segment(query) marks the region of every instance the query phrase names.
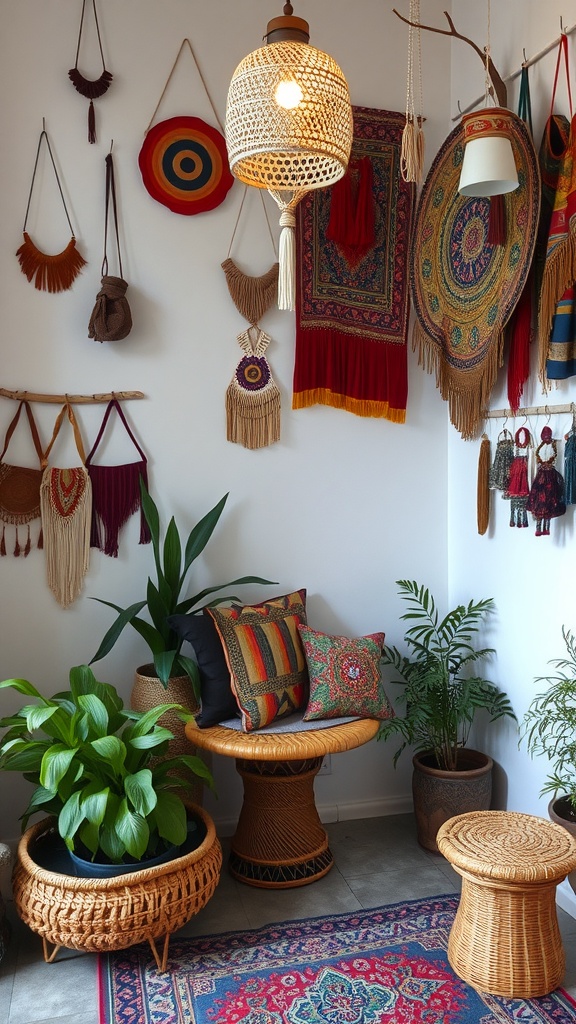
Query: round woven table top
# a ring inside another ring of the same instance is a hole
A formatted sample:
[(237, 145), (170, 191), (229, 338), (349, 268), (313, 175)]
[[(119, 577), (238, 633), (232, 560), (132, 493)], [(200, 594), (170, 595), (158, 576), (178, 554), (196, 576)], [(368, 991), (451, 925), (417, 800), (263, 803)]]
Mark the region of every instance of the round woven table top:
[(451, 818), (440, 827), (437, 836), (437, 847), (450, 863), (469, 872), (502, 881), (533, 882), (563, 878), (576, 867), (576, 841), (566, 829), (545, 819), (519, 812), (503, 811), (481, 811), (462, 814)]
[(198, 728), (192, 720), (185, 727), (186, 737), (195, 746), (228, 756), (242, 759), (271, 761), (302, 760), (353, 749), (371, 740), (377, 733), (380, 723), (375, 719), (359, 719), (325, 728), (289, 733), (272, 733), (244, 732), (218, 725), (204, 729)]

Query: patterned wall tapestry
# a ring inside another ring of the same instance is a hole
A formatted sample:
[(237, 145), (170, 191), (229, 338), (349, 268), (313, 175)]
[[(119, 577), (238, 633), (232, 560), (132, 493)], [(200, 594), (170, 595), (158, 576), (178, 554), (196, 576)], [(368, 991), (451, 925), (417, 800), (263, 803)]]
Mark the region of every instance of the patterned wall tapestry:
[(319, 404), (341, 408), (361, 416), (383, 417), (399, 423), (405, 420), (407, 391), (408, 257), (415, 191), (414, 184), (403, 181), (400, 171), (400, 156), (405, 114), (353, 106), (354, 138), (349, 169), (345, 177), (332, 188), (309, 193), (300, 203), (298, 215), (298, 236), (296, 332), (293, 409)]

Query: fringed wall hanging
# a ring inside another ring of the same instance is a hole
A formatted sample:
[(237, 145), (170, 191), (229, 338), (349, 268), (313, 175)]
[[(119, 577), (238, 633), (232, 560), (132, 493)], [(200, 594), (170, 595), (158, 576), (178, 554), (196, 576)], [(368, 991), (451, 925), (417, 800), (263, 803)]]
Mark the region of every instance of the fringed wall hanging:
[[(262, 448), (278, 441), (280, 436), (281, 395), (273, 377), (265, 354), (271, 339), (260, 327), (259, 322), (266, 311), (276, 302), (278, 282), (279, 265), (276, 261), (266, 273), (258, 277), (252, 277), (244, 274), (230, 257), (230, 253), (246, 195), (246, 185), (230, 244), (228, 256), (222, 265), (231, 297), (239, 312), (249, 323), (248, 329), (237, 336), (237, 340), (244, 354), (237, 366), (226, 393), (227, 440), (240, 444), (249, 449)], [(274, 247), (274, 240), (268, 223), (269, 232)]]
[[(48, 586), (61, 606), (68, 607), (80, 594), (85, 576), (89, 568), (92, 498), (91, 482), (85, 464), (85, 454), (79, 429), (71, 404), (65, 403), (57, 418), (52, 438), (44, 454), (43, 461), (44, 471), (41, 484), (40, 499)], [(66, 414), (72, 427), (81, 465), (73, 468), (57, 468), (48, 466), (48, 458)]]
[(476, 437), (488, 410), (489, 400), (503, 356), (504, 329), (523, 290), (532, 260), (540, 206), (540, 186), (537, 159), (529, 132), (521, 119), (507, 110), (507, 121), (520, 186), (504, 196), (507, 226), (505, 245), (488, 244), (489, 202), (488, 198), (460, 195), (458, 189), (464, 150), (464, 128), (460, 123), (446, 139), (433, 162), (421, 192), (410, 250), (410, 282), (416, 318), (414, 324), (413, 341), (420, 363), (427, 372), (434, 373), (442, 398), (448, 401), (450, 420), (465, 440)]
[(297, 240), (296, 345), (292, 404), (296, 410), (318, 404), (339, 408), (363, 417), (381, 417), (401, 424), (405, 421), (407, 398), (407, 339), (409, 304), (408, 280), (406, 274), (416, 185), (404, 181), (400, 173), (400, 156), (404, 114), (355, 106), (353, 110), (354, 134), (349, 168), (345, 177), (330, 189), (309, 193), (299, 204)]
[[(123, 278), (122, 260), (121, 256), (115, 183), (113, 159), (111, 150), (106, 159), (105, 202), (104, 252), (101, 272), (101, 286), (89, 321), (88, 336), (100, 342), (122, 340), (130, 333), (132, 326), (131, 310), (126, 295), (128, 284)], [(107, 242), (110, 204), (112, 208), (116, 243), (119, 276), (112, 276), (108, 274)]]
[(571, 121), (568, 138), (562, 151), (558, 154), (559, 170), (547, 242), (547, 247), (539, 301), (539, 376), (545, 390), (549, 387), (548, 381), (570, 378), (576, 374), (576, 301), (574, 283), (574, 249), (576, 245), (576, 118), (573, 114), (568, 61), (568, 41), (566, 33), (562, 33), (558, 52), (550, 115), (546, 128), (547, 134), (553, 115), (553, 109), (561, 57), (564, 56)]
[(505, 493), (509, 487), (510, 469), (514, 454), (514, 441), (512, 435), (505, 427), (498, 436), (494, 460), (489, 472), (489, 484), (490, 488), (500, 490)]
[[(23, 233), (24, 241), (16, 253), (22, 271), (30, 283), (33, 279), (36, 288), (54, 293), (69, 289), (82, 269), (87, 263), (76, 247), (76, 239), (64, 197), (62, 186), (58, 174), (48, 135), (44, 126), (40, 134), (24, 222)], [(34, 244), (26, 230), (41, 146), (43, 140), (45, 140), (65, 212), (72, 236), (69, 243), (63, 251), (55, 255), (45, 254)]]
[(511, 508), (509, 527), (528, 528), (527, 505), (532, 483), (532, 473), (531, 454), (533, 450), (533, 445), (531, 433), (527, 428), (521, 426), (515, 435), (515, 454), (510, 466), (508, 486), (502, 497), (510, 499)]
[(477, 527), (479, 535), (484, 535), (488, 528), (490, 520), (490, 490), (489, 483), (490, 461), (490, 442), (487, 435), (483, 433), (480, 447), (478, 463), (477, 478)]
[(423, 109), (420, 18), (420, 0), (410, 0), (410, 17), (408, 35), (407, 96), (406, 101), (406, 121), (402, 136), (401, 161), (401, 172), (404, 180), (420, 185), (423, 177), (424, 154), (425, 144), (423, 129)]
[[(195, 56), (189, 39), (184, 39), (146, 131), (144, 141), (139, 154), (138, 161), (144, 185), (153, 199), (179, 214), (192, 215), (212, 210), (223, 202), (234, 181), (229, 168), (223, 129)], [(213, 111), (219, 130), (197, 117), (181, 116), (170, 118), (151, 127), (186, 43), (189, 48), (197, 70)]]
[(576, 413), (573, 412), (573, 416), (571, 428), (565, 436), (564, 462), (565, 496), (566, 504), (576, 504)]
[[(7, 430), (3, 449), (0, 455), (0, 520), (3, 524), (0, 542), (0, 555), (5, 556), (7, 552), (6, 537), (6, 525), (15, 526), (15, 542), (13, 552), (14, 556), (27, 556), (31, 549), (30, 523), (40, 518), (40, 489), (42, 477), (42, 464), (43, 452), (36, 424), (29, 403), (22, 400)], [(34, 447), (39, 461), (39, 468), (15, 466), (4, 461), (6, 452), (19, 420), (23, 406), (26, 412)], [(27, 526), (26, 539), (23, 543), (18, 531), (18, 527)], [(37, 544), (40, 549), (43, 545), (42, 532), (40, 528)]]
[(106, 69), (104, 56), (95, 0), (92, 0), (94, 19), (102, 65), (102, 72), (96, 80), (90, 80), (83, 76), (78, 69), (80, 51), (85, 14), (86, 0), (82, 0), (82, 10), (77, 45), (75, 65), (68, 73), (69, 78), (76, 89), (80, 94), (89, 100), (88, 121), (88, 142), (93, 144), (97, 141), (96, 137), (95, 114), (93, 101), (106, 93), (113, 79), (112, 74)]
[[(550, 520), (564, 515), (566, 511), (563, 477), (556, 469), (554, 464), (557, 456), (557, 443), (549, 426), (545, 426), (541, 433), (541, 442), (535, 452), (537, 468), (535, 477), (530, 490), (527, 503), (527, 508), (533, 515), (536, 521), (535, 536), (550, 535)], [(543, 454), (545, 449), (547, 457)]]
[[(116, 399), (112, 399), (107, 406), (96, 440), (85, 461), (92, 486), (92, 510), (90, 544), (112, 557), (118, 557), (119, 532), (131, 516), (140, 509), (140, 544), (150, 543), (151, 537), (141, 505), (140, 479), (148, 489), (147, 459), (128, 424), (122, 408)], [(115, 466), (93, 464), (92, 460), (104, 434), (110, 415), (114, 409), (117, 413), (129, 436), (141, 457), (141, 461)]]

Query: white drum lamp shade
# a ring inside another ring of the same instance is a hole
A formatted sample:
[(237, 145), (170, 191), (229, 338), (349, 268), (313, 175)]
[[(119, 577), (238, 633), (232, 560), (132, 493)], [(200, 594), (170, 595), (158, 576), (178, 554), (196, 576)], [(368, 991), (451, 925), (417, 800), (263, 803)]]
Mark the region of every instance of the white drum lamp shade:
[(468, 114), (463, 117), (465, 149), (459, 185), (459, 193), (466, 196), (477, 197), (487, 197), (505, 194), (515, 190), (519, 184), (515, 160), (510, 140), (510, 112), (504, 108), (490, 108), (477, 113)]
[(295, 207), (306, 192), (334, 184), (346, 172), (352, 143), (352, 110), (347, 82), (340, 68), (332, 57), (310, 45), (307, 22), (292, 15), (292, 6), (286, 3), (283, 16), (268, 22), (267, 44), (246, 56), (235, 70), (228, 90), (225, 131), (230, 167), (233, 175), (245, 184), (269, 190), (281, 210), (279, 308), (294, 309), (293, 278)]

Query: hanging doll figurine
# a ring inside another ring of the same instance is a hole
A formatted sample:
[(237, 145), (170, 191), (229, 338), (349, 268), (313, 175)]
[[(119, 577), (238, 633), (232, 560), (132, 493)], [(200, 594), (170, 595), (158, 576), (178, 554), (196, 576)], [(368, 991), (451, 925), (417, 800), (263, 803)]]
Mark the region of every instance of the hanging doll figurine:
[(498, 436), (496, 450), (493, 463), (490, 469), (489, 478), (489, 485), (490, 489), (497, 489), (506, 492), (509, 484), (510, 469), (514, 456), (514, 441), (512, 435), (507, 429), (503, 429)]
[[(527, 508), (533, 515), (536, 520), (535, 536), (550, 535), (550, 520), (565, 514), (566, 508), (564, 494), (564, 481), (562, 475), (553, 467), (557, 456), (557, 442), (552, 436), (552, 432), (549, 426), (545, 426), (541, 433), (541, 443), (536, 450), (537, 472), (528, 497)], [(540, 454), (545, 448), (550, 449), (551, 453), (547, 459), (543, 459)]]
[(503, 496), (510, 499), (511, 505), (510, 520), (509, 527), (528, 528), (527, 503), (531, 485), (531, 478), (530, 455), (533, 446), (530, 431), (522, 426), (515, 434), (515, 455), (510, 466), (509, 485)]

